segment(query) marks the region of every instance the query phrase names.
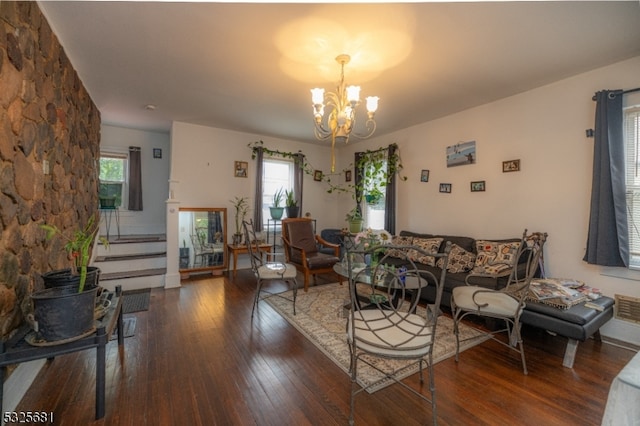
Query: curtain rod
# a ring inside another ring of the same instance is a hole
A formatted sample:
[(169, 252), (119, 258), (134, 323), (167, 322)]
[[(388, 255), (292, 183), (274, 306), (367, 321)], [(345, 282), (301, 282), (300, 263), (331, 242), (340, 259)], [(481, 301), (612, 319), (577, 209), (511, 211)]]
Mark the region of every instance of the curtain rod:
[[(634, 92), (640, 91), (640, 87), (638, 88), (630, 89), (619, 92), (622, 95)], [(618, 94), (616, 93), (610, 93), (609, 96), (613, 98), (614, 97)], [(594, 95), (592, 98), (593, 102), (594, 101), (596, 100), (596, 96)]]

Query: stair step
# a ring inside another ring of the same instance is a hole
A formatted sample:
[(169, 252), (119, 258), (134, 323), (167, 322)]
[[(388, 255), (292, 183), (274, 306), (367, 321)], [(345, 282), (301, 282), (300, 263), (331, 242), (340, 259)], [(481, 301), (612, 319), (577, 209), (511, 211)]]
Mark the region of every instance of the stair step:
[(110, 255), (100, 256), (96, 257), (95, 262), (123, 261), (134, 260), (146, 259), (166, 256), (166, 251), (161, 252), (143, 253), (128, 254), (114, 255)]
[(100, 276), (100, 281), (105, 281), (121, 279), (132, 278), (136, 278), (166, 274), (166, 268), (157, 268), (153, 269), (149, 269), (132, 271), (127, 271), (107, 273), (102, 273)]
[[(148, 242), (166, 242), (166, 234), (136, 234), (134, 235), (121, 235), (120, 237), (111, 235), (108, 240), (110, 245), (115, 244), (143, 243)], [(98, 244), (103, 244), (100, 240)], [(103, 235), (102, 237), (107, 238)]]

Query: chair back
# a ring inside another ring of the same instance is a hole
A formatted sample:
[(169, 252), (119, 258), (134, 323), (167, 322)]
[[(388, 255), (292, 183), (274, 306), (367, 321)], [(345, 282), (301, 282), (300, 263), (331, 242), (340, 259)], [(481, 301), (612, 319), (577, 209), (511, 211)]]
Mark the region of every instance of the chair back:
[(256, 244), (256, 234), (255, 229), (253, 225), (253, 220), (245, 221), (247, 220), (243, 221), (243, 225), (245, 236), (245, 240), (247, 247), (248, 253), (250, 258), (252, 270), (257, 274), (259, 267), (263, 265), (263, 261), (262, 257), (254, 244)]
[(506, 286), (504, 290), (520, 302), (520, 310), (524, 308), (526, 298), (528, 294), (530, 285), (532, 280), (539, 271), (543, 270), (543, 248), (547, 237), (547, 233), (535, 232), (527, 236), (527, 230), (525, 229), (516, 255), (517, 265), (513, 267)]
[[(348, 331), (356, 341), (364, 342), (369, 348), (388, 349), (413, 354), (416, 350), (425, 349), (431, 345), (435, 331), (443, 289), (451, 243), (447, 242), (444, 252), (440, 253), (428, 252), (417, 246), (378, 246), (362, 251), (347, 251), (347, 262), (351, 300), (351, 319), (349, 324), (353, 324), (353, 328)], [(423, 256), (434, 256), (435, 260), (443, 259), (443, 267), (439, 274), (416, 267), (415, 259)], [(419, 306), (421, 295), (428, 286), (435, 286), (436, 299), (434, 305)], [(396, 261), (387, 263), (390, 252), (395, 256), (399, 253), (403, 254), (405, 259), (402, 265), (398, 266)], [(381, 257), (370, 267), (358, 262), (358, 259), (376, 258)]]
[[(282, 237), (291, 245), (301, 249), (308, 255), (313, 254), (318, 252), (312, 220), (307, 218), (291, 218), (282, 220)], [(301, 251), (297, 250), (292, 250), (288, 247), (288, 260), (289, 260), (295, 263), (302, 263)]]

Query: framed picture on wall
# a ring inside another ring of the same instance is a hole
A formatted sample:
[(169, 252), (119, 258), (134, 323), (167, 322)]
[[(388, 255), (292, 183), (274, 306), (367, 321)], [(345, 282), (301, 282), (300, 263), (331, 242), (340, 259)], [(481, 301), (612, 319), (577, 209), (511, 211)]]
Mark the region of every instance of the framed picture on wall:
[(520, 159), (516, 159), (516, 160), (503, 161), (502, 164), (502, 169), (503, 173), (510, 172), (515, 172), (520, 171)]
[(346, 170), (345, 173), (345, 182), (350, 182), (352, 179), (352, 171), (350, 170)]
[(442, 193), (451, 193), (452, 191), (452, 184), (450, 183), (440, 183), (439, 188), (439, 192)]
[(322, 179), (323, 175), (321, 170), (315, 170), (314, 173), (314, 181), (322, 181)]
[(428, 182), (429, 180), (429, 170), (422, 169), (424, 170), (421, 171), (420, 180), (422, 182)]
[(246, 178), (248, 174), (248, 162), (240, 161), (235, 161), (234, 166), (234, 176), (237, 177), (244, 177)]
[(156, 159), (161, 159), (162, 157), (162, 149), (158, 148), (153, 148), (153, 158)]
[(472, 181), (470, 185), (471, 192), (481, 192), (485, 191), (485, 181)]

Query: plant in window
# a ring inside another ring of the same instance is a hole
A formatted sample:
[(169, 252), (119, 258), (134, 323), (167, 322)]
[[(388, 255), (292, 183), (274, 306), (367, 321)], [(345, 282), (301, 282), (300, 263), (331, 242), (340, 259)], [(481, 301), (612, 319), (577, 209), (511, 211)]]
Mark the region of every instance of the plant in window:
[(280, 188), (274, 193), (273, 200), (273, 206), (269, 208), (272, 219), (277, 220), (281, 219), (284, 209), (281, 205), (283, 197), (283, 193), (284, 189)]
[(294, 218), (298, 216), (299, 212), (299, 207), (295, 198), (293, 190), (285, 190), (285, 203), (287, 211), (287, 217)]
[(351, 211), (346, 214), (346, 220), (349, 224), (349, 233), (357, 233), (361, 231), (363, 223), (363, 218), (361, 213), (358, 207), (354, 207)]
[(235, 196), (234, 200), (230, 200), (232, 204), (235, 209), (235, 224), (236, 230), (233, 236), (233, 243), (236, 245), (241, 243), (242, 239), (242, 222), (244, 221), (249, 210), (248, 197), (239, 197)]

